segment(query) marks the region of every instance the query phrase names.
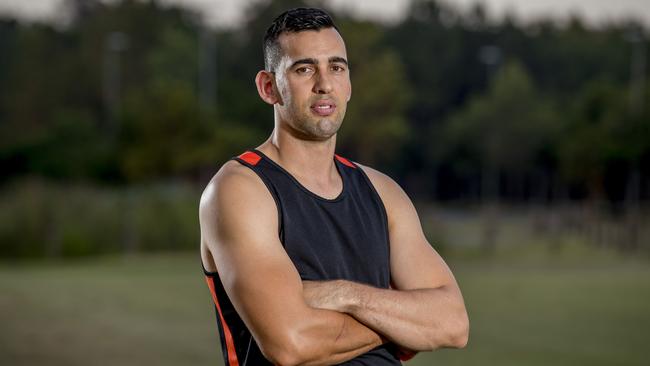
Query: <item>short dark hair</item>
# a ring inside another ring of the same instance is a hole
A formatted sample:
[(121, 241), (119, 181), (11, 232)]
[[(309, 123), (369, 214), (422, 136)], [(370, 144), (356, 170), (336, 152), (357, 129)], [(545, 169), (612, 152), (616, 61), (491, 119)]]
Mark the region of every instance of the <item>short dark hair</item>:
[(294, 33), (307, 30), (318, 30), (326, 28), (331, 28), (338, 29), (329, 15), (324, 10), (316, 8), (295, 8), (286, 11), (276, 17), (266, 32), (263, 43), (263, 48), (265, 67), (266, 71), (275, 71), (280, 59), (281, 54), (278, 39), (282, 33)]

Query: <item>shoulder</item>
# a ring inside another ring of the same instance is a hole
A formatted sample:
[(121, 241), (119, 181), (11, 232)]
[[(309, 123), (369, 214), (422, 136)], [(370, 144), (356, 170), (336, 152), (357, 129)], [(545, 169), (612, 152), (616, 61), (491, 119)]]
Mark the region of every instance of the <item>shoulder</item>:
[(403, 222), (406, 220), (412, 220), (415, 212), (415, 208), (411, 200), (406, 193), (397, 182), (387, 175), (375, 169), (356, 163), (366, 174), (380, 197), (386, 211), (389, 229), (394, 228), (396, 224)]
[(389, 235), (401, 238), (397, 241), (391, 240), (391, 245), (395, 244), (397, 247), (405, 247), (401, 244), (397, 245), (397, 243), (405, 243), (400, 239), (411, 238), (416, 238), (414, 242), (426, 242), (426, 238), (424, 237), (417, 212), (413, 203), (404, 190), (391, 178), (387, 175), (374, 169), (367, 167), (358, 164), (366, 174), (379, 195), (386, 211)]
[(257, 191), (259, 186), (256, 175), (252, 170), (241, 164), (235, 161), (231, 160), (223, 165), (219, 170), (211, 179), (204, 190), (201, 196), (200, 205), (201, 209), (216, 205), (221, 199), (242, 193), (249, 193)]
[(268, 190), (258, 175), (251, 169), (233, 160), (230, 160), (224, 164), (208, 183), (201, 196), (199, 207), (201, 218), (214, 215), (219, 211), (235, 211), (239, 208), (243, 209), (249, 207), (254, 207), (263, 211), (267, 205), (273, 208), (274, 202)]
[(373, 168), (358, 163), (354, 163), (359, 166), (368, 177), (371, 183), (377, 191), (380, 197), (386, 206), (394, 203), (401, 200), (408, 199), (407, 195), (397, 182), (387, 175)]

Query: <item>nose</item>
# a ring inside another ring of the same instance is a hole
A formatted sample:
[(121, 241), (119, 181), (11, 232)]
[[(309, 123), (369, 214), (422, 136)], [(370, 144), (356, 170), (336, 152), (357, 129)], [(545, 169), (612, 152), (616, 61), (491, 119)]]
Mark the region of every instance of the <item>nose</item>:
[(314, 93), (319, 94), (329, 94), (332, 90), (332, 84), (331, 80), (329, 76), (326, 72), (322, 71), (316, 74), (313, 90)]

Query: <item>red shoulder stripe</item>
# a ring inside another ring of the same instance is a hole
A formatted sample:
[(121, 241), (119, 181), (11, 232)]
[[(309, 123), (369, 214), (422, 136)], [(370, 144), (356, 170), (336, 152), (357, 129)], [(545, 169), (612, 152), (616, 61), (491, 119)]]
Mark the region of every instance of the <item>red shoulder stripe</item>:
[(213, 281), (209, 276), (205, 276), (206, 281), (210, 290), (213, 300), (217, 308), (221, 324), (222, 324), (225, 337), (228, 359), (228, 366), (239, 366), (239, 364), (237, 356), (233, 338), (230, 329), (223, 316), (220, 307), (217, 297)]
[(356, 165), (355, 165), (348, 160), (336, 154), (335, 153), (335, 158), (340, 162), (345, 165), (349, 167), (354, 168), (356, 169)]
[(250, 164), (254, 166), (261, 160), (261, 156), (260, 156), (254, 152), (250, 151), (247, 151), (240, 155), (239, 154), (239, 158)]

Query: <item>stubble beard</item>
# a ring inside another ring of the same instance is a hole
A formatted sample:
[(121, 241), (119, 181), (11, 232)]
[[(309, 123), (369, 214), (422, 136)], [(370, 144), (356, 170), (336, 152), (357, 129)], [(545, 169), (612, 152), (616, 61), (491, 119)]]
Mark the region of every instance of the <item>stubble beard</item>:
[(309, 107), (300, 110), (307, 111), (293, 116), (293, 123), (290, 124), (293, 131), (296, 136), (302, 139), (313, 141), (326, 141), (336, 134), (341, 126), (345, 112), (345, 105), (340, 111), (341, 106), (337, 104), (337, 111), (333, 114), (326, 117), (317, 116), (312, 113)]
[(306, 137), (312, 140), (322, 141), (330, 139), (331, 137), (335, 135), (340, 127), (341, 122), (334, 118), (320, 118), (315, 120), (304, 120), (300, 122), (303, 126), (302, 130), (306, 132)]

